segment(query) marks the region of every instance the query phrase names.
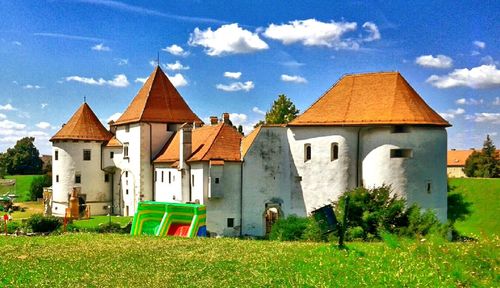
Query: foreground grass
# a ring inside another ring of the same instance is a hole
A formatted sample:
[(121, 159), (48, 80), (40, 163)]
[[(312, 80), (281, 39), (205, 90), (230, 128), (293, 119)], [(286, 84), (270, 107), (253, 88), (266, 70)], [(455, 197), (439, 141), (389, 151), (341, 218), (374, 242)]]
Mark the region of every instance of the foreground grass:
[(41, 175), (14, 175), (12, 176), (5, 176), (5, 179), (15, 179), (16, 181), (16, 195), (18, 196), (15, 200), (15, 202), (19, 202), (30, 201), (31, 199), (30, 194), (30, 190), (31, 184), (34, 178), (43, 176)]
[(500, 286), (498, 273), (500, 254), (498, 238), (478, 242), (460, 243), (449, 243), (441, 241), (417, 241), (407, 240), (398, 243), (399, 247), (391, 248), (383, 243), (349, 243), (349, 251), (339, 250), (331, 245), (319, 243), (261, 241), (229, 239), (201, 239), (134, 237), (127, 235), (105, 234), (67, 234), (59, 236), (37, 237), (0, 237), (2, 252), (0, 259), (0, 286), (23, 287), (34, 286), (79, 287), (244, 287), (284, 286), (291, 287), (384, 286), (456, 287), (473, 286), (496, 287)]
[[(73, 225), (75, 228), (82, 229), (94, 229), (98, 228), (100, 224), (109, 223), (110, 219), (109, 216), (93, 216), (89, 219), (85, 219), (77, 220), (73, 221)], [(122, 227), (128, 224), (133, 218), (134, 217), (111, 216), (111, 222), (120, 224)]]
[(472, 215), (464, 221), (458, 221), (455, 225), (456, 229), (462, 234), (477, 238), (488, 237), (495, 235), (500, 235), (500, 179), (468, 178), (459, 178), (455, 179), (450, 179), (449, 183), (453, 190), (451, 193), (461, 193), (465, 200), (472, 203)]

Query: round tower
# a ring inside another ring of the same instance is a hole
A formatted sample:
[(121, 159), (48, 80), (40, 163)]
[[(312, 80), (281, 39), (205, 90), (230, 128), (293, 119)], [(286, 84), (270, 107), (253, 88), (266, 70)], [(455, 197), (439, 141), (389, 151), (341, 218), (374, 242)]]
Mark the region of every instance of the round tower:
[(109, 141), (113, 136), (101, 123), (88, 105), (84, 102), (66, 124), (51, 138), (53, 163), (52, 165), (53, 199), (52, 213), (57, 216), (63, 216), (69, 205), (69, 199), (72, 191), (76, 189), (80, 206), (80, 212), (84, 211), (86, 207), (90, 207), (90, 213), (96, 215), (108, 213), (107, 206), (111, 204), (111, 185), (109, 177), (102, 169), (101, 161), (103, 144)]

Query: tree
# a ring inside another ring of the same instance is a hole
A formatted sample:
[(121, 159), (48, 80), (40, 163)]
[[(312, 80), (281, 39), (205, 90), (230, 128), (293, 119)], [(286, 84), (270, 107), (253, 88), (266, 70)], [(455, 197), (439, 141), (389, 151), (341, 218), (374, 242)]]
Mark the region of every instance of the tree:
[(20, 175), (39, 174), (42, 172), (42, 161), (39, 156), (39, 152), (33, 143), (35, 139), (34, 137), (26, 137), (17, 141), (16, 145), (12, 148), (10, 148), (4, 153), (0, 154), (0, 170), (4, 170), (8, 174), (13, 175), (22, 174)]
[(496, 150), (495, 145), (488, 134), (484, 142), (482, 150), (473, 152), (468, 158), (463, 169), (464, 173), (469, 177), (498, 178), (500, 173), (500, 162), (499, 155)]
[(282, 93), (274, 102), (270, 110), (266, 112), (265, 118), (265, 122), (260, 121), (255, 125), (258, 126), (264, 124), (284, 124), (288, 123), (297, 117), (299, 110), (295, 106), (291, 100)]

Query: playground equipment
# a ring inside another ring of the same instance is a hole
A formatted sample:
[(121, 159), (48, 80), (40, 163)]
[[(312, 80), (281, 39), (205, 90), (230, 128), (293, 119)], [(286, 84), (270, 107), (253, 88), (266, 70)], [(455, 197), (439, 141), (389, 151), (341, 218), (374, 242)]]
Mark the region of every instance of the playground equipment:
[(138, 203), (138, 207), (133, 220), (131, 230), (131, 235), (143, 235), (141, 234), (160, 236), (178, 236), (185, 237), (206, 236), (206, 209), (204, 205), (196, 204), (170, 203), (166, 202), (143, 201)]

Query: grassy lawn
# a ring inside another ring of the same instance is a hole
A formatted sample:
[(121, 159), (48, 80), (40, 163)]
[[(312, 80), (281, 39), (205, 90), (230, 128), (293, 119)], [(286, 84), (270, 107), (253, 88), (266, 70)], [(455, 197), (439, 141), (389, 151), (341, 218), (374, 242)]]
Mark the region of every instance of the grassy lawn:
[(0, 237), (2, 252), (0, 263), (0, 285), (20, 287), (41, 286), (68, 287), (259, 287), (270, 286), (293, 287), (330, 287), (347, 286), (378, 287), (383, 286), (458, 287), (475, 286), (496, 287), (500, 285), (498, 276), (499, 258), (498, 239), (479, 242), (459, 243), (407, 240), (400, 242), (398, 248), (391, 248), (383, 243), (349, 243), (350, 251), (341, 251), (330, 244), (297, 242), (280, 242), (228, 239), (201, 239), (134, 237), (127, 235), (105, 234), (67, 234), (60, 236), (38, 237)]
[(5, 176), (6, 179), (15, 179), (16, 181), (16, 195), (18, 196), (15, 200), (15, 202), (19, 202), (30, 201), (30, 190), (31, 184), (34, 178), (36, 177), (40, 177), (43, 175), (15, 175), (13, 176)]
[(472, 215), (464, 221), (460, 221), (456, 223), (457, 230), (463, 234), (475, 237), (490, 237), (493, 235), (500, 235), (500, 179), (488, 179), (458, 178), (449, 180), (450, 186), (454, 187), (453, 193), (459, 193), (463, 195), (466, 201), (472, 202)]
[[(14, 211), (12, 214), (13, 219), (16, 220), (29, 218), (31, 215), (36, 214), (43, 213), (43, 203), (41, 202), (23, 202), (19, 203), (17, 202), (13, 205), (21, 207), (19, 211)], [(22, 208), (25, 211), (21, 211)]]

